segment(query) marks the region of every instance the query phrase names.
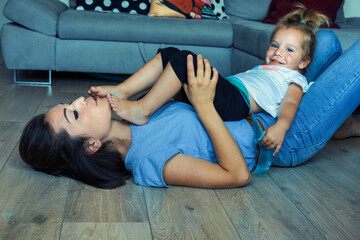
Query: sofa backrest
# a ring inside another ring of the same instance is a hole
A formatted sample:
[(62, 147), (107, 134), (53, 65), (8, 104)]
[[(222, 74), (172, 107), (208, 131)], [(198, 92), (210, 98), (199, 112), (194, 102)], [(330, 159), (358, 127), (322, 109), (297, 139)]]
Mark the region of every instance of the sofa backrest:
[(76, 4), (76, 0), (70, 0), (69, 3), (69, 7), (74, 8), (75, 8)]
[(267, 14), (268, 10), (271, 0), (225, 0), (225, 10), (229, 18), (239, 18), (249, 20), (258, 21), (262, 21), (265, 17)]

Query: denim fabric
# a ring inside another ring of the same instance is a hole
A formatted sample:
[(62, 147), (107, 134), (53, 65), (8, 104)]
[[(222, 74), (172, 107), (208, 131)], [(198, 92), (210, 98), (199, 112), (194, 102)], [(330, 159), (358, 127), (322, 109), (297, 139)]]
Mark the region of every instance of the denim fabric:
[[(360, 53), (360, 41), (358, 41), (322, 73), (304, 96), (294, 121), (284, 140), (280, 153), (273, 160), (273, 165), (280, 166), (296, 166), (308, 160), (314, 155), (321, 150), (328, 140), (330, 140), (332, 135), (360, 104), (360, 63), (359, 59)], [(273, 125), (276, 120), (265, 114), (259, 114), (258, 117), (266, 127)]]
[(334, 32), (330, 30), (321, 30), (316, 33), (317, 43), (316, 48), (314, 54), (314, 58), (308, 67), (306, 76), (308, 83), (309, 83), (317, 79), (321, 74), (326, 69), (342, 54), (342, 50), (340, 42)]

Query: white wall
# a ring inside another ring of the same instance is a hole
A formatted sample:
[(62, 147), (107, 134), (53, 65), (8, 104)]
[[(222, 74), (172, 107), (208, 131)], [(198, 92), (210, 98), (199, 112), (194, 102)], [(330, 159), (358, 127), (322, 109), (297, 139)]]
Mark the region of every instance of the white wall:
[(344, 9), (344, 13), (346, 18), (353, 17), (360, 17), (360, 0), (345, 0)]

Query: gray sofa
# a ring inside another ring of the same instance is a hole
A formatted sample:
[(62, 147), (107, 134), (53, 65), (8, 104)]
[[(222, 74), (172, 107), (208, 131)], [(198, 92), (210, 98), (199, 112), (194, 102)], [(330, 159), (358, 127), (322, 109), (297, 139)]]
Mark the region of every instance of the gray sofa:
[[(225, 76), (248, 69), (263, 62), (265, 51), (268, 45), (269, 38), (274, 25), (260, 23), (265, 16), (271, 0), (246, 1), (226, 0), (225, 4), (229, 19), (217, 20), (194, 20), (171, 18), (150, 17), (143, 15), (132, 15), (124, 13), (104, 13), (92, 11), (80, 11), (74, 10), (75, 0), (70, 0), (70, 8), (57, 0), (8, 0), (4, 10), (4, 15), (13, 22), (3, 25), (1, 32), (1, 42), (4, 61), (8, 69), (21, 70), (38, 70), (132, 74), (155, 55), (158, 48), (173, 46), (202, 54)], [(340, 40), (344, 52), (360, 37), (360, 18), (342, 20), (337, 23), (343, 28), (333, 30)]]

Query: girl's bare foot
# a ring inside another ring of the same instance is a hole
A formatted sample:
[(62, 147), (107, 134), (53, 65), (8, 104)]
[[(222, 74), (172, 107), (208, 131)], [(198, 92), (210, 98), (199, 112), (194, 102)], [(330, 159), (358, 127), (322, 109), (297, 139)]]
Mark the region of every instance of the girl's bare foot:
[(115, 85), (113, 86), (109, 85), (99, 86), (93, 86), (88, 90), (88, 94), (91, 96), (93, 96), (106, 97), (106, 96), (108, 92), (117, 97), (121, 99), (126, 99), (128, 98), (124, 92), (124, 91), (121, 90), (120, 83), (119, 85)]
[(112, 108), (116, 115), (125, 120), (133, 124), (138, 125), (145, 125), (149, 120), (150, 114), (140, 105), (138, 101), (131, 101), (123, 99), (121, 99), (115, 96), (108, 93), (107, 97)]
[(359, 122), (355, 120), (353, 116), (350, 116), (340, 127), (333, 135), (332, 138), (335, 139), (343, 139), (351, 137), (359, 137), (360, 135), (360, 124)]

